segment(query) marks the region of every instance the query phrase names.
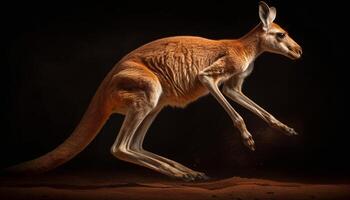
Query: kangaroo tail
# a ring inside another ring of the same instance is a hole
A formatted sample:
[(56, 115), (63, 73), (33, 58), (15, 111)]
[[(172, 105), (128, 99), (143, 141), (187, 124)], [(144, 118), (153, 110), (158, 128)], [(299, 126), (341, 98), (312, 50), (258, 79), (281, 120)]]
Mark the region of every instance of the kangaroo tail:
[(74, 157), (84, 149), (96, 136), (105, 123), (108, 119), (111, 113), (108, 109), (106, 103), (103, 99), (99, 94), (99, 91), (97, 91), (84, 115), (72, 134), (61, 144), (58, 147), (51, 151), (38, 158), (21, 163), (5, 169), (5, 171), (12, 173), (21, 174), (36, 174), (45, 172), (54, 169), (59, 166), (65, 163)]

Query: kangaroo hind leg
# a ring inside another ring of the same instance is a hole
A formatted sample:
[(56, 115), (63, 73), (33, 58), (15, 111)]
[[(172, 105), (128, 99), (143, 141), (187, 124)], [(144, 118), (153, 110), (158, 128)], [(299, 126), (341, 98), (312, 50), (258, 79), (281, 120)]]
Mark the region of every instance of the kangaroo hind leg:
[[(118, 102), (123, 105), (124, 112), (126, 115), (122, 126), (116, 140), (111, 149), (111, 153), (119, 159), (139, 165), (143, 166), (169, 176), (178, 178), (191, 179), (195, 180), (189, 173), (182, 170), (166, 161), (167, 159), (162, 159), (154, 154), (146, 152), (139, 148), (136, 148), (141, 144), (134, 144), (144, 137), (136, 134), (138, 129), (149, 114), (154, 113), (158, 103), (161, 93), (161, 86), (156, 76), (143, 65), (137, 63), (129, 64), (128, 67), (121, 70), (114, 77), (114, 84), (116, 89), (113, 93), (113, 97), (118, 97)], [(145, 133), (147, 129), (141, 127), (141, 132)]]
[(158, 106), (153, 110), (152, 110), (142, 122), (135, 133), (135, 134), (132, 141), (132, 145), (131, 147), (134, 151), (141, 152), (147, 156), (152, 158), (157, 159), (165, 163), (166, 163), (175, 168), (187, 174), (183, 177), (183, 179), (188, 180), (207, 180), (209, 177), (205, 175), (205, 174), (201, 172), (195, 171), (179, 163), (164, 157), (158, 155), (148, 151), (143, 148), (143, 142), (148, 129), (154, 120), (161, 110), (163, 106)]

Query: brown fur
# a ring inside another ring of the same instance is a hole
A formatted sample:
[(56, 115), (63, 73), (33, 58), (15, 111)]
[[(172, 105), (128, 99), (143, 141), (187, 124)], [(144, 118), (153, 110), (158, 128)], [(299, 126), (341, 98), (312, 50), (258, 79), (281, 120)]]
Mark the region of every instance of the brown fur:
[[(167, 105), (183, 107), (202, 96), (208, 94), (208, 90), (201, 84), (198, 78), (199, 73), (219, 58), (227, 55), (231, 58), (227, 61), (232, 63), (231, 69), (224, 69), (238, 73), (244, 70), (244, 64), (249, 57), (259, 50), (252, 44), (259, 29), (255, 28), (248, 36), (244, 37), (240, 40), (212, 40), (200, 37), (186, 36), (169, 37), (151, 42), (133, 51), (122, 59), (111, 71), (113, 81), (117, 81), (118, 74), (127, 74), (128, 77), (143, 77), (148, 76), (152, 73), (160, 83), (163, 91), (160, 102)], [(107, 78), (105, 81), (109, 82), (112, 81)], [(129, 102), (122, 102), (121, 106)]]

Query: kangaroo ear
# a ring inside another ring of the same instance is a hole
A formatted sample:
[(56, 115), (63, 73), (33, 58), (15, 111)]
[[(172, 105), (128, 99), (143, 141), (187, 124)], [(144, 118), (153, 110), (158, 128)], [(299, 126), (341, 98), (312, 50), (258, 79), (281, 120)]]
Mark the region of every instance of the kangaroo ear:
[(276, 16), (276, 9), (277, 8), (273, 7), (270, 8), (265, 2), (261, 1), (259, 3), (259, 16), (263, 24), (263, 28), (266, 32), (269, 29), (271, 24), (274, 20)]

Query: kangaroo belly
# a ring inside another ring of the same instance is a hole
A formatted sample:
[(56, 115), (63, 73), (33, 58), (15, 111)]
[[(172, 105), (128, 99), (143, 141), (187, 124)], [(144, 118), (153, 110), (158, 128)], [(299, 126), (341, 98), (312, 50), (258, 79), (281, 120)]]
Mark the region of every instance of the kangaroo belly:
[(165, 38), (147, 44), (137, 49), (130, 54), (126, 59), (134, 59), (139, 61), (154, 73), (158, 78), (162, 86), (163, 93), (162, 98), (166, 104), (182, 107), (208, 93), (207, 89), (201, 84), (198, 78), (198, 73), (221, 57), (224, 52), (222, 45), (219, 42), (198, 37), (182, 36), (178, 37)]
[(163, 92), (162, 100), (164, 100), (164, 103), (174, 106), (182, 107), (204, 95), (208, 93), (206, 88), (202, 85), (198, 78), (199, 73), (204, 67), (209, 65), (209, 61), (202, 57), (198, 57), (194, 58), (182, 53), (171, 53), (171, 54), (155, 56), (150, 59), (145, 59), (145, 62), (148, 68), (152, 70), (157, 76), (162, 86)]

